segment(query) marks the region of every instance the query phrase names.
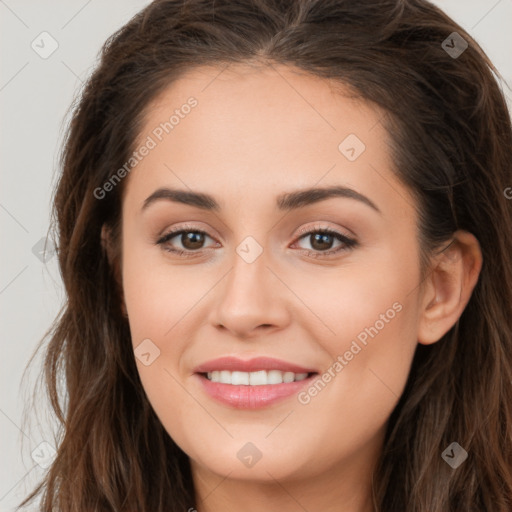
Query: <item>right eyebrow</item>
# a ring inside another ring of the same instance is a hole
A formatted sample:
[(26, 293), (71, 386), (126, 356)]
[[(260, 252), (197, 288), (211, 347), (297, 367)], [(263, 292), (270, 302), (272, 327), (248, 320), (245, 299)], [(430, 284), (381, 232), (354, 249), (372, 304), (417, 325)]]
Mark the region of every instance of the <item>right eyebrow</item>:
[(213, 197), (208, 194), (164, 187), (156, 190), (144, 201), (142, 208), (143, 211), (147, 209), (151, 204), (159, 200), (166, 200), (197, 207), (205, 210), (220, 211), (220, 205)]

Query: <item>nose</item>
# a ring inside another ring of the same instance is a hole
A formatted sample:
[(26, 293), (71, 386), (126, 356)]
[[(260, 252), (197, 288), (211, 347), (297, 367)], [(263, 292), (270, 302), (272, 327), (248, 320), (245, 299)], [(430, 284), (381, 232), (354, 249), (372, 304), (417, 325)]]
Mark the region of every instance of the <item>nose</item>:
[(236, 253), (233, 258), (233, 266), (216, 289), (215, 302), (210, 314), (210, 324), (219, 329), (225, 329), (237, 337), (246, 339), (284, 328), (289, 321), (289, 312), (287, 308), (287, 301), (286, 288), (282, 281), (276, 276), (276, 270), (269, 267), (265, 251), (256, 260), (249, 263)]

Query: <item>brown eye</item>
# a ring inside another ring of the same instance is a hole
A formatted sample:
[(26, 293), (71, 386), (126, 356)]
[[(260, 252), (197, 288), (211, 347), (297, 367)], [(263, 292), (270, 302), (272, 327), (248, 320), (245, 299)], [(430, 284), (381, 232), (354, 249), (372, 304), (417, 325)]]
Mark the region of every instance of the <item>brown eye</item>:
[(200, 232), (182, 232), (180, 240), (185, 249), (191, 250), (200, 249), (204, 241), (204, 233)]
[(326, 233), (315, 233), (309, 235), (310, 244), (314, 250), (318, 250), (322, 251), (325, 250), (330, 249), (335, 240), (334, 235)]
[[(303, 233), (298, 239), (299, 240), (305, 239), (309, 242), (311, 249), (305, 247), (307, 254), (316, 257), (322, 257), (351, 249), (357, 246), (358, 242), (357, 241), (329, 228), (324, 228), (307, 231)], [(333, 245), (336, 241), (340, 242), (336, 248), (332, 249)]]
[(195, 229), (179, 229), (170, 232), (161, 237), (156, 243), (162, 245), (166, 251), (179, 254), (198, 252), (202, 249), (204, 249), (205, 239), (210, 237), (203, 231)]

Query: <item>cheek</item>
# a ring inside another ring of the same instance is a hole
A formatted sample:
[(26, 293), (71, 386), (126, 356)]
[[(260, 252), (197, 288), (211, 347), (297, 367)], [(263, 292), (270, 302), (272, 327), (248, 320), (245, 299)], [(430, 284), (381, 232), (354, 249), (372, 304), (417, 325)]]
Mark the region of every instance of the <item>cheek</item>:
[(341, 269), (337, 278), (310, 280), (309, 286), (302, 276), (294, 288), (319, 318), (308, 322), (314, 326), (314, 339), (322, 346), (329, 360), (314, 388), (307, 389), (300, 401), (314, 418), (327, 412), (333, 422), (332, 434), (352, 429), (350, 422), (368, 434), (378, 428), (389, 416), (403, 391), (417, 344), (416, 332), (418, 312), (414, 290), (419, 278), (419, 270), (413, 255), (398, 261), (389, 250), (388, 257), (375, 258), (374, 264)]
[(363, 346), (369, 346), (372, 339), (377, 353), (381, 348), (387, 351), (402, 351), (404, 336), (411, 335), (416, 325), (414, 307), (415, 290), (419, 277), (419, 271), (414, 255), (398, 260), (391, 249), (387, 247), (362, 260), (354, 259), (339, 267), (289, 274), (287, 282), (309, 311), (301, 304), (297, 303), (297, 310), (307, 313), (296, 320), (303, 325), (304, 329), (314, 330), (314, 339), (322, 343), (333, 357), (350, 349), (352, 340), (356, 340)]
[[(201, 273), (192, 265), (170, 265), (156, 249), (138, 248), (134, 242), (123, 261), (123, 288), (133, 346), (135, 353), (137, 368), (145, 391), (157, 415), (171, 415), (170, 410), (180, 410), (187, 397), (179, 383), (187, 376), (182, 372), (181, 364), (191, 342), (191, 337), (199, 328), (204, 315), (199, 314), (206, 292), (216, 284), (218, 276), (207, 270)], [(165, 421), (161, 418), (165, 425), (174, 424), (176, 421)], [(126, 244), (130, 244), (130, 239), (126, 236)], [(150, 353), (144, 357), (139, 356)]]
[[(123, 289), (134, 345), (146, 338), (161, 340), (169, 338), (180, 321), (198, 304), (208, 287), (208, 280), (210, 277), (212, 287), (215, 281), (215, 276), (205, 275), (204, 271), (200, 275), (193, 265), (173, 265), (166, 260), (162, 250), (158, 247), (140, 247), (141, 243), (134, 242), (123, 258)], [(125, 245), (130, 246), (131, 241), (128, 234)]]
[[(338, 323), (334, 324), (337, 331), (337, 336), (323, 335), (322, 342), (324, 350), (332, 356), (316, 381), (299, 394), (294, 427), (304, 437), (309, 439), (309, 432), (315, 432), (318, 439), (317, 453), (327, 450), (326, 457), (339, 458), (361, 453), (372, 439), (384, 432), (386, 423), (397, 404), (406, 384), (416, 346), (415, 327), (416, 310), (413, 301), (391, 301), (396, 296), (392, 293), (364, 303), (365, 307), (357, 308), (357, 300), (348, 303), (345, 312), (339, 312)], [(281, 439), (285, 443), (286, 431)]]
[[(182, 387), (183, 377), (180, 373), (179, 363), (189, 341), (189, 330), (198, 326), (193, 314), (186, 315), (204, 294), (204, 284), (193, 279), (182, 280), (183, 274), (161, 264), (150, 264), (133, 253), (123, 261), (123, 279), (124, 293), (137, 369), (145, 392), (154, 411), (171, 437), (181, 440), (184, 436), (183, 428), (190, 423), (186, 418), (186, 410), (194, 407), (194, 403)], [(198, 423), (202, 418), (197, 418)]]
[(415, 332), (415, 308), (411, 301), (395, 301), (391, 303), (385, 301), (381, 303), (366, 304), (364, 313), (347, 315), (345, 325), (337, 324), (342, 332), (334, 340), (324, 343), (324, 347), (331, 356), (331, 360), (323, 372), (321, 390), (329, 388), (333, 394), (332, 398), (334, 402), (336, 394), (345, 395), (345, 401), (353, 399), (350, 409), (356, 411), (360, 405), (363, 411), (366, 405), (383, 404), (392, 404), (401, 394), (407, 378), (417, 342)]

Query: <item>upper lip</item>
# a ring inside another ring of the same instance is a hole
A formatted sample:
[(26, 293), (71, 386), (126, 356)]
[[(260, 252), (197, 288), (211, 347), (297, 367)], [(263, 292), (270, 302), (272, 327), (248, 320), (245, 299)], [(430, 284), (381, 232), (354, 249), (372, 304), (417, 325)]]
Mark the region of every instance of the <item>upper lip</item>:
[(303, 373), (316, 373), (316, 370), (300, 366), (296, 364), (273, 358), (265, 357), (257, 357), (252, 359), (246, 360), (239, 359), (231, 356), (226, 356), (205, 362), (194, 368), (194, 373), (205, 373), (213, 371), (222, 370), (250, 372), (265, 370), (279, 370), (284, 372)]

